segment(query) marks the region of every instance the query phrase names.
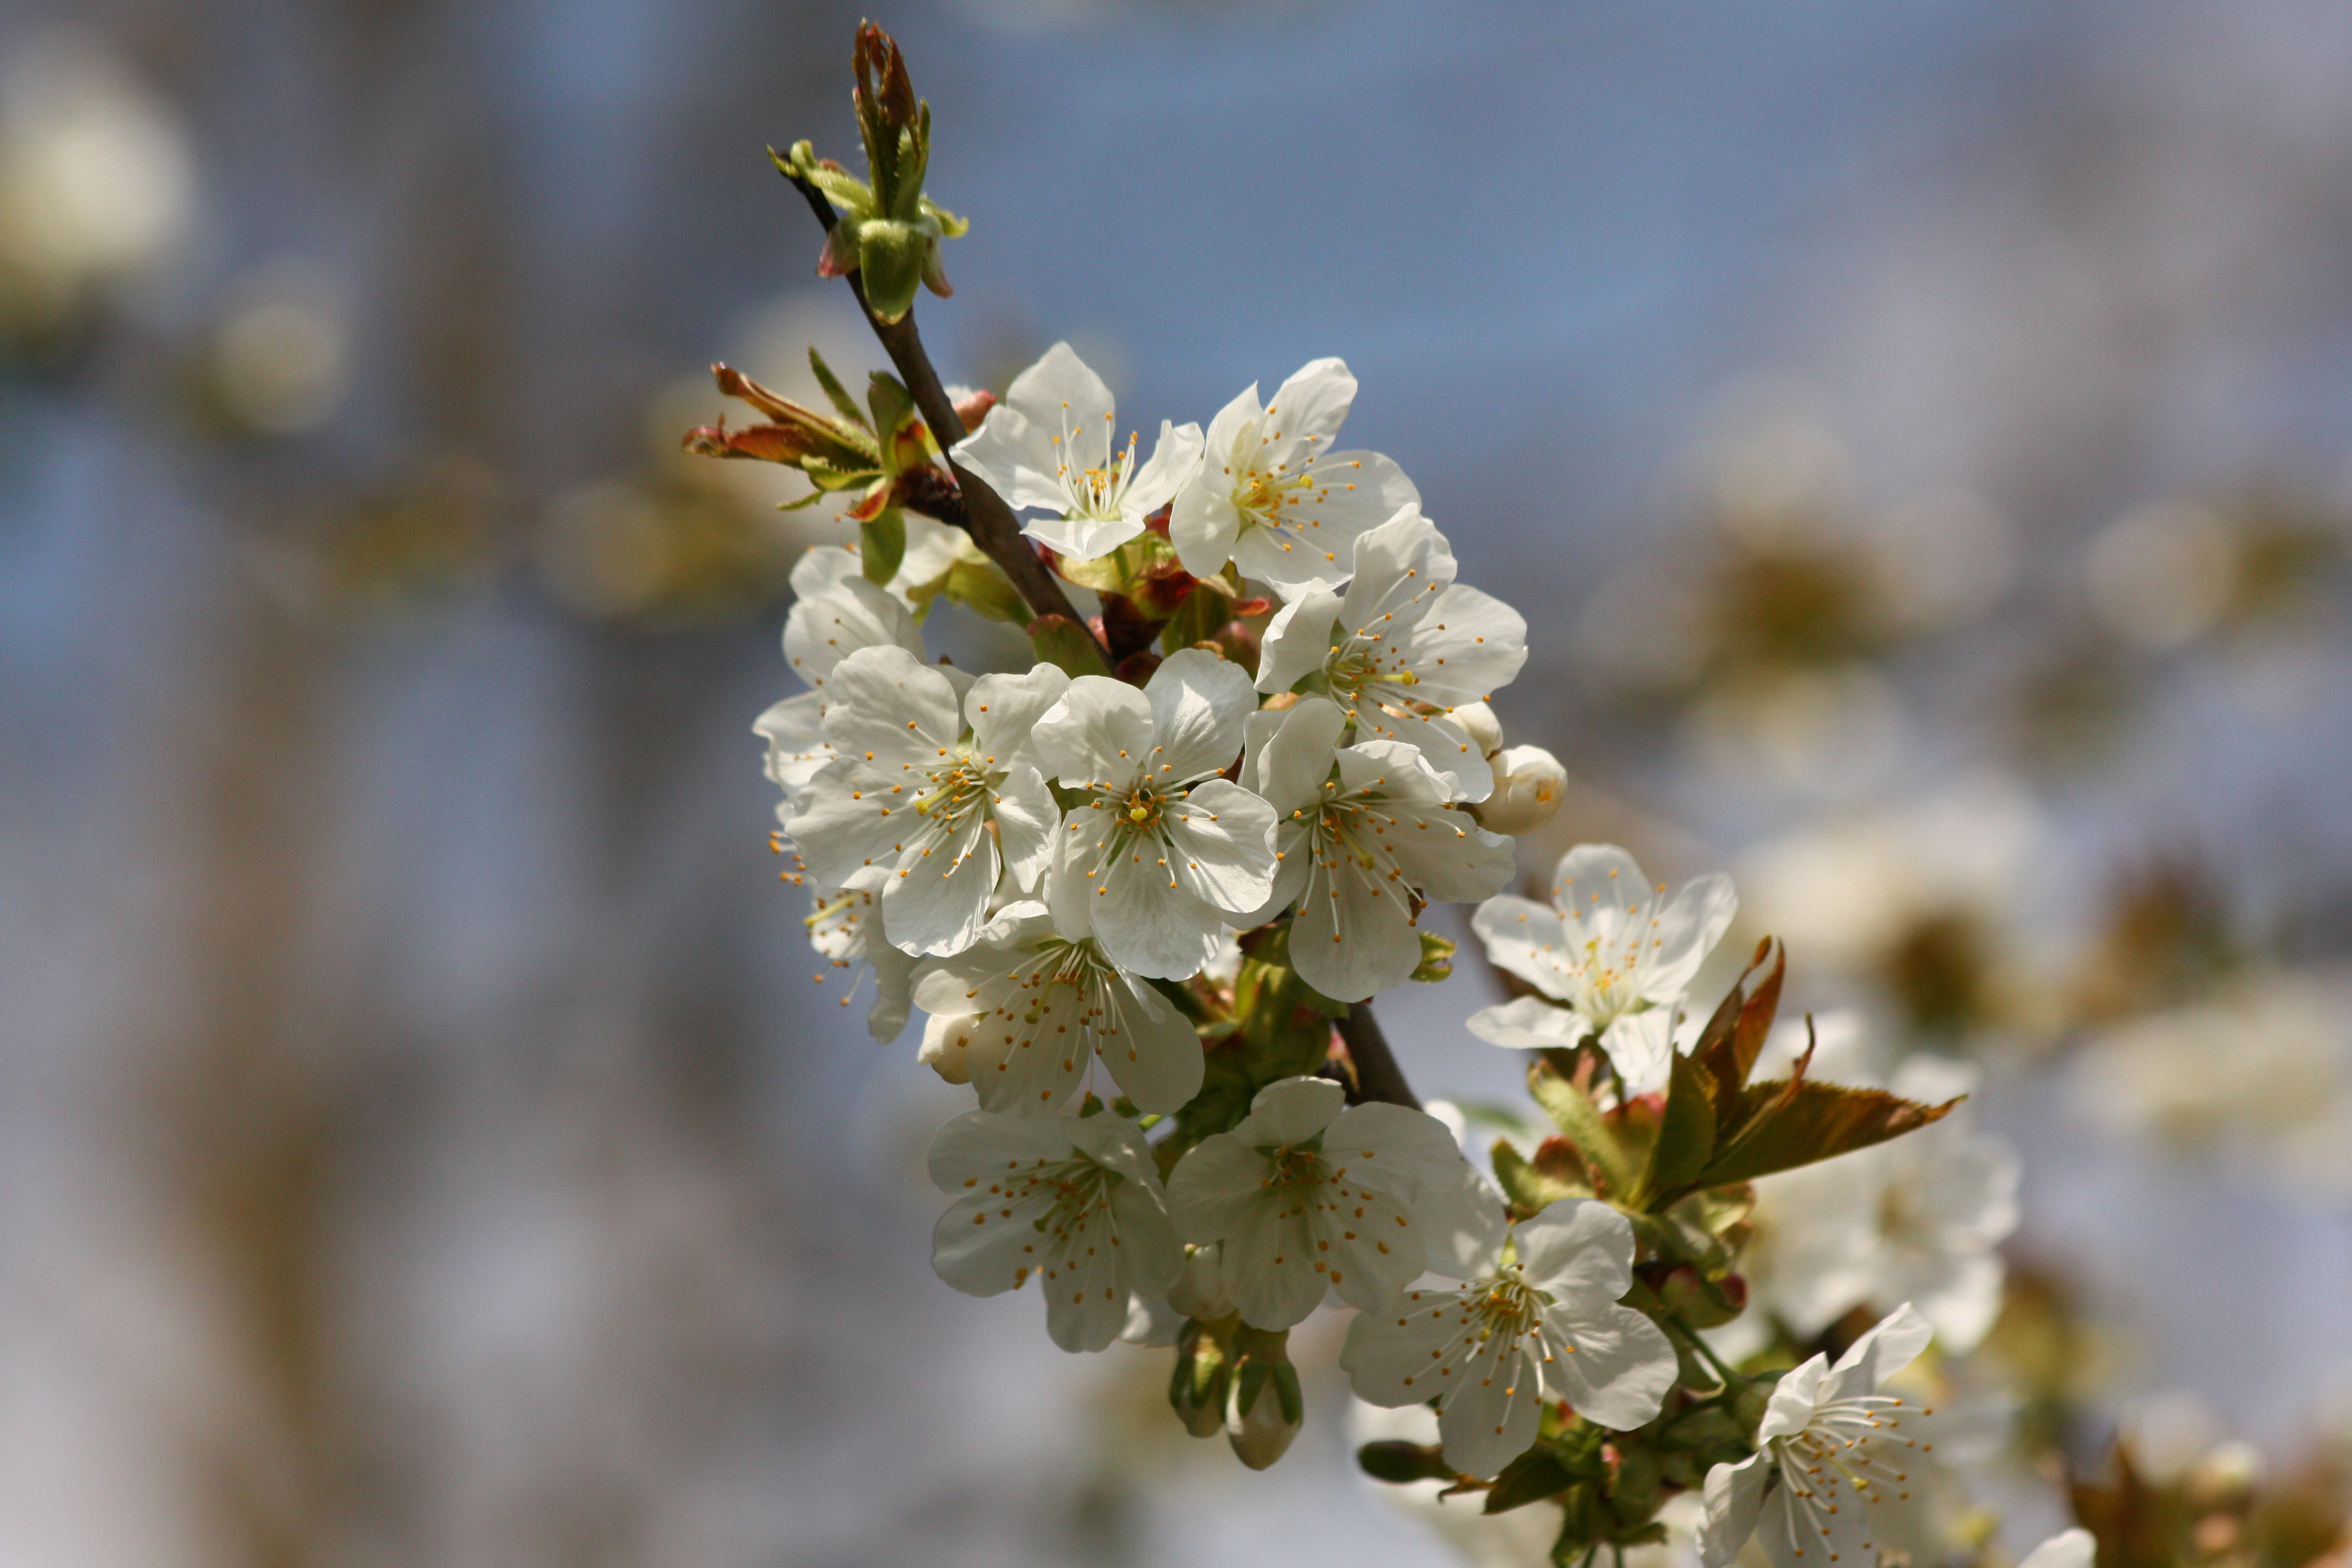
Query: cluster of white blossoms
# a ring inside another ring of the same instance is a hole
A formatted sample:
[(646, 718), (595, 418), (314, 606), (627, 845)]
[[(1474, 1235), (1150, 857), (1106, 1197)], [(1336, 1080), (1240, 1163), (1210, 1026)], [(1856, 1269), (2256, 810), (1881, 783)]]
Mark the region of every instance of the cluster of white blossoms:
[[(937, 1134), (929, 1170), (951, 1202), (934, 1236), (939, 1277), (975, 1296), (1037, 1288), (1056, 1345), (1096, 1352), (1120, 1340), (1180, 1346), (1173, 1404), (1193, 1431), (1225, 1430), (1248, 1463), (1271, 1462), (1300, 1419), (1286, 1334), (1326, 1303), (1354, 1310), (1340, 1361), (1360, 1401), (1433, 1411), (1442, 1473), (1506, 1489), (1523, 1472), (1573, 1491), (1580, 1433), (1630, 1436), (1744, 1397), (1700, 1334), (1738, 1310), (1685, 1321), (1662, 1293), (1695, 1267), (1675, 1194), (1742, 1192), (1761, 1171), (1800, 1200), (1777, 1229), (1776, 1321), (1810, 1338), (1854, 1304), (1893, 1312), (1832, 1369), (1819, 1357), (1781, 1379), (1753, 1433), (1685, 1453), (1684, 1490), (1704, 1489), (1710, 1565), (1757, 1531), (1783, 1568), (1816, 1549), (1868, 1551), (1878, 1502), (1906, 1488), (1919, 1419), (1877, 1384), (1940, 1328), (1956, 1349), (1982, 1336), (2014, 1171), (1957, 1127), (1942, 1142), (1863, 1146), (1946, 1111), (1877, 1094), (1882, 1131), (1759, 1162), (1748, 1133), (1801, 1091), (1762, 1095), (1689, 989), (1738, 907), (1723, 875), (1669, 889), (1616, 846), (1580, 845), (1558, 860), (1546, 903), (1515, 896), (1515, 834), (1542, 826), (1562, 798), (1564, 773), (1541, 748), (1507, 746), (1487, 699), (1528, 658), (1521, 616), (1468, 584), (1403, 471), (1380, 454), (1335, 448), (1356, 384), (1339, 360), (1310, 363), (1262, 404), (1254, 386), (1201, 427), (1164, 422), (1150, 451), (1118, 434), (1108, 388), (1064, 344), (1022, 374), (951, 456), (1016, 509), (1063, 574), (1112, 600), (1175, 577), (1266, 616), (1239, 636), (1129, 649), (1118, 667), (1032, 628), (1044, 658), (1024, 671), (976, 676), (924, 656), (916, 585), (975, 558), (960, 536), (909, 525), (901, 564), (877, 584), (858, 552), (820, 547), (797, 567), (784, 651), (807, 689), (761, 717), (782, 828), (814, 894), (811, 942), (834, 966), (872, 969), (871, 1033), (888, 1042), (922, 1009), (921, 1060), (977, 1100)], [(1466, 902), (1489, 959), (1525, 991), (1469, 1018), (1471, 1031), (1551, 1072), (1580, 1153), (1488, 1177), (1431, 1114), (1367, 1095), (1343, 1026), (1352, 1009), (1412, 979), (1443, 977), (1427, 909)]]

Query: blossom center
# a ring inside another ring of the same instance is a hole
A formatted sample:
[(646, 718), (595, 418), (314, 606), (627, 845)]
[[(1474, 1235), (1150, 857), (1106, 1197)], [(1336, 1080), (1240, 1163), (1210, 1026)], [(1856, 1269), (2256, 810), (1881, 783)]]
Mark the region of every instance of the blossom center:
[(1120, 514), (1121, 503), (1135, 469), (1139, 433), (1132, 433), (1123, 451), (1113, 450), (1112, 414), (1104, 414), (1105, 426), (1101, 434), (1101, 456), (1090, 466), (1079, 449), (1088, 439), (1087, 434), (1073, 427), (1067, 404), (1063, 405), (1063, 435), (1051, 438), (1058, 453), (1057, 472), (1068, 500), (1067, 516), (1115, 521)]

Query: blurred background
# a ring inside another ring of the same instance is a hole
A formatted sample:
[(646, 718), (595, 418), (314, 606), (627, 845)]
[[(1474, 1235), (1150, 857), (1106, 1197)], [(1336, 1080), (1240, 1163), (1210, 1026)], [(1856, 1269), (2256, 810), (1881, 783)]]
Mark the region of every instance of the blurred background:
[[(1062, 1356), (1025, 1296), (969, 1301), (931, 1277), (923, 1145), (960, 1097), (865, 1031), (803, 941), (803, 894), (777, 883), (754, 716), (794, 688), (776, 645), (797, 552), (851, 534), (777, 468), (684, 459), (677, 437), (722, 412), (705, 367), (721, 358), (788, 389), (812, 341), (845, 372), (881, 363), (763, 143), (854, 156), (846, 63), (856, 9), (809, 0), (5, 0), (0, 44), (0, 1566), (1439, 1563), (1454, 1560), (1353, 1479), (1329, 1322), (1301, 1330), (1310, 1426), (1283, 1466), (1252, 1476), (1167, 1415), (1164, 1351)], [(2352, 13), (2316, 0), (1806, 0), (1494, 5), (917, 0), (887, 16), (937, 117), (932, 192), (973, 223), (920, 319), (949, 377), (992, 386), (1057, 337), (1105, 371), (1135, 423), (1194, 419), (1326, 353), (1362, 378), (1349, 437), (1403, 462), (1475, 582), (1527, 612), (1533, 658), (1496, 708), (1572, 772), (1569, 807), (1525, 849), (1530, 872), (1579, 838), (1624, 842), (1662, 877), (1729, 868), (1744, 898), (1727, 956), (1774, 931), (1790, 949), (1791, 1008), (1854, 1008), (1888, 1058), (1925, 1047), (1982, 1063), (1981, 1117), (2027, 1160), (2008, 1309), (1987, 1353), (2043, 1422), (2042, 1474), (2131, 1431), (2157, 1467), (2235, 1436), (2275, 1473), (2309, 1474), (2352, 1435)], [(1416, 1087), (1471, 1101), (1511, 1094), (1517, 1064), (1461, 1026), (1497, 990), (1470, 963), (1386, 1012)], [(929, 637), (973, 663), (1008, 650), (951, 607)]]

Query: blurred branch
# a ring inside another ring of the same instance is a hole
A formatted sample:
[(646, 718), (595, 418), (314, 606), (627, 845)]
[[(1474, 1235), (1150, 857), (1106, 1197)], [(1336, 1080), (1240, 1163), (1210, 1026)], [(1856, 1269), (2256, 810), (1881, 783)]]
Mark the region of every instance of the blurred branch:
[[(965, 531), (1007, 574), (1024, 601), (1038, 616), (1061, 615), (1081, 627), (1088, 624), (1072, 605), (1057, 581), (1023, 535), (1010, 507), (983, 480), (954, 462), (950, 449), (967, 433), (921, 342), (912, 310), (894, 322), (883, 322), (873, 310), (860, 277), (854, 271), (846, 277), (861, 308), (947, 458), (963, 497), (959, 516), (933, 513)], [(783, 168), (783, 176), (800, 191), (828, 234), (838, 221), (838, 214), (825, 195), (812, 184)]]
[(1356, 1070), (1360, 1100), (1396, 1104), (1418, 1110), (1423, 1105), (1410, 1087), (1367, 1000), (1353, 1004), (1338, 1026)]

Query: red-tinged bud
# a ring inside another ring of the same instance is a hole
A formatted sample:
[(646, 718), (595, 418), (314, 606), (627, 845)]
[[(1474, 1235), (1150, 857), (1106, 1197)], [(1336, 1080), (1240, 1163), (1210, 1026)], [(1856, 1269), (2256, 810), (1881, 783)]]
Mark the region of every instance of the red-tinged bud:
[(1253, 597), (1237, 601), (1232, 606), (1234, 615), (1237, 617), (1255, 616), (1270, 614), (1275, 607), (1273, 600), (1263, 597)]
[(1144, 686), (1161, 663), (1161, 657), (1157, 653), (1145, 648), (1130, 654), (1121, 659), (1115, 669), (1116, 678), (1127, 683), (1139, 687)]
[(1694, 1268), (1685, 1265), (1671, 1271), (1659, 1288), (1660, 1300), (1684, 1322), (1694, 1329), (1713, 1328), (1735, 1320), (1745, 1307), (1747, 1293), (1745, 1282), (1738, 1275), (1727, 1275), (1720, 1284), (1710, 1283)]
[(998, 403), (993, 392), (983, 389), (970, 393), (955, 401), (953, 405), (958, 417), (967, 431), (977, 428), (988, 413)]
[(1170, 526), (1172, 508), (1172, 504), (1163, 505), (1147, 516), (1144, 524), (1146, 530), (1163, 538), (1170, 537)]
[(913, 123), (917, 112), (916, 100), (899, 47), (883, 29), (869, 21), (861, 25), (854, 46), (853, 67), (856, 80), (856, 93), (862, 107), (870, 105), (878, 110), (885, 122), (894, 128)]

